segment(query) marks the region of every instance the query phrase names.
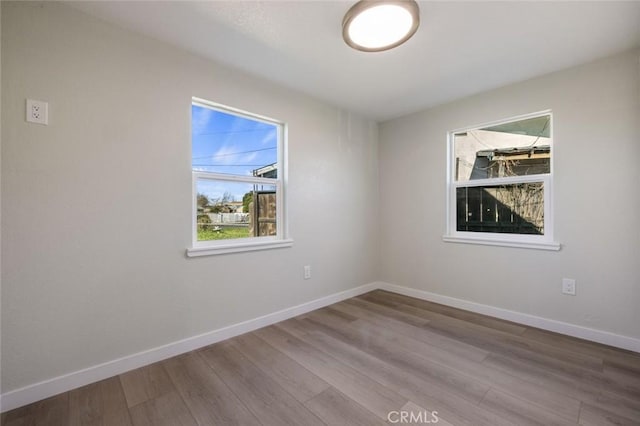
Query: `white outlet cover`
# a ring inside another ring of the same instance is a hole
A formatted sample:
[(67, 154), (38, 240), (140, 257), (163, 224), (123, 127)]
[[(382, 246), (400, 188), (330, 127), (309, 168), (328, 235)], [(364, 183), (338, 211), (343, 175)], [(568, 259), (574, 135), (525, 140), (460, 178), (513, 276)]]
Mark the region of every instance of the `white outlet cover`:
[(574, 279), (563, 278), (562, 283), (562, 292), (563, 294), (572, 295), (576, 295), (576, 280)]
[(44, 125), (48, 125), (48, 103), (44, 101), (33, 100), (31, 99), (27, 99), (26, 104), (26, 121), (28, 122), (40, 124)]

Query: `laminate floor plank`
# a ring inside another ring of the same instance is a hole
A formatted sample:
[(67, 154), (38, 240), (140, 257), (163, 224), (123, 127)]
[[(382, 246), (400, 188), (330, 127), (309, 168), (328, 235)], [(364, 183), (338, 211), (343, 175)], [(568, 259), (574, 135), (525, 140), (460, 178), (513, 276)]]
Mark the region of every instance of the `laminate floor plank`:
[[(409, 324), (405, 321), (401, 321), (362, 307), (354, 303), (356, 300), (349, 299), (349, 300), (344, 301), (328, 306), (328, 308), (350, 315), (358, 319), (366, 319), (375, 322), (382, 322), (394, 324), (399, 324), (406, 326), (414, 327), (420, 329), (420, 326), (426, 324), (430, 320), (416, 319), (415, 318), (416, 324), (412, 325)], [(411, 321), (414, 322), (413, 318)]]
[(398, 301), (389, 301), (385, 302), (381, 297), (367, 294), (355, 298), (344, 301), (344, 303), (353, 304), (363, 308), (382, 315), (391, 317), (401, 315), (404, 317), (414, 318), (416, 322), (422, 322), (414, 325), (423, 327), (428, 326), (431, 322), (436, 321), (441, 324), (445, 324), (465, 328), (470, 327), (487, 336), (503, 336), (507, 333), (477, 324), (432, 311), (427, 308), (426, 302), (420, 301), (416, 302), (412, 305), (408, 305)]
[(405, 305), (421, 308), (457, 319), (476, 324), (499, 331), (521, 336), (527, 329), (527, 327), (519, 324), (485, 315), (459, 309), (432, 302), (417, 299), (402, 295), (379, 290), (370, 293), (373, 299), (387, 299)]
[[(469, 322), (457, 319), (437, 312), (431, 311), (424, 305), (415, 306), (411, 305), (407, 305), (400, 302), (391, 301), (386, 303), (381, 297), (373, 297), (366, 294), (356, 298), (345, 301), (345, 303), (351, 303), (381, 314), (391, 316), (401, 314), (413, 318), (421, 322), (430, 322), (436, 320), (447, 323), (462, 325), (470, 324)], [(486, 333), (497, 331), (488, 327), (478, 326), (483, 328)]]
[(580, 381), (573, 378), (562, 375), (554, 374), (554, 372), (544, 367), (537, 365), (533, 365), (525, 361), (499, 355), (491, 354), (481, 363), (487, 366), (507, 373), (544, 387), (546, 386), (564, 393), (578, 399), (582, 400), (596, 397), (601, 390), (590, 385), (582, 385)]
[(624, 417), (598, 407), (585, 403), (583, 403), (580, 413), (579, 424), (585, 426), (614, 426), (612, 425), (621, 426), (637, 426), (640, 422)]
[[(35, 425), (35, 421), (34, 417), (36, 410), (36, 404), (43, 401), (39, 401), (34, 403), (11, 410), (0, 414), (0, 425), (5, 426), (12, 426)], [(68, 393), (63, 394), (68, 398)], [(69, 421), (67, 420), (65, 424)]]
[[(411, 401), (409, 401), (406, 405), (402, 407), (401, 412), (406, 412), (410, 415), (404, 417), (410, 424), (412, 419), (416, 420), (412, 423), (419, 424), (438, 424), (438, 426), (454, 426), (443, 418), (439, 413), (427, 410), (424, 408), (419, 406)], [(395, 413), (391, 420), (394, 422), (398, 422), (403, 421), (399, 414), (396, 418)]]
[(494, 413), (484, 409), (464, 398), (450, 392), (446, 389), (428, 382), (402, 369), (381, 360), (349, 344), (318, 331), (314, 331), (307, 334), (303, 339), (318, 350), (328, 353), (337, 359), (410, 400), (415, 401), (430, 411), (436, 411), (456, 425), (484, 425), (488, 426), (505, 425), (511, 424)]
[(387, 335), (387, 339), (375, 335), (364, 329), (359, 330), (346, 323), (341, 322), (326, 311), (318, 310), (308, 317), (300, 321), (307, 323), (312, 327), (326, 334), (336, 338), (388, 363), (402, 369), (439, 389), (445, 389), (473, 402), (479, 402), (490, 387), (475, 381), (471, 378), (461, 374), (453, 369), (418, 356), (411, 352), (399, 350), (395, 344), (400, 338), (396, 336)]
[[(480, 362), (488, 356), (488, 351), (476, 352), (472, 350), (471, 354), (459, 354), (453, 351), (449, 351), (441, 346), (428, 343), (426, 340), (415, 338), (406, 334), (397, 333), (391, 330), (386, 329), (365, 320), (358, 320), (351, 324), (352, 328), (362, 333), (384, 339), (390, 344), (398, 345), (394, 348), (400, 350), (400, 349), (420, 354), (429, 359), (444, 365), (448, 365), (457, 360), (464, 360), (476, 364)], [(432, 333), (424, 329), (427, 335)]]
[(296, 317), (278, 323), (277, 325), (287, 326), (287, 332), (292, 335), (296, 337), (301, 337), (307, 334), (308, 330), (302, 326), (298, 320), (301, 317)]
[(101, 385), (102, 396), (104, 405), (103, 422), (103, 426), (112, 425), (118, 425), (122, 426), (131, 425), (131, 420), (126, 401), (125, 395), (118, 377), (114, 377), (100, 381)]
[(618, 368), (618, 369), (627, 371), (628, 374), (632, 374), (637, 377), (640, 377), (640, 355), (637, 356), (628, 354), (629, 353), (620, 352), (622, 353), (614, 354), (610, 353), (604, 356), (604, 360), (605, 364)]
[(603, 373), (607, 376), (617, 380), (621, 380), (636, 389), (640, 387), (640, 370), (638, 370), (626, 363), (623, 363), (612, 361), (605, 359), (603, 367)]
[[(615, 384), (615, 388), (611, 392), (620, 393), (620, 388), (624, 391), (621, 393), (628, 397), (633, 394), (633, 399), (637, 400), (640, 405), (640, 374), (619, 366), (618, 364), (612, 365), (605, 361), (603, 372), (603, 375), (607, 381), (607, 384)], [(606, 386), (607, 388), (611, 388), (611, 386)]]
[(321, 419), (326, 425), (333, 426), (368, 426), (385, 425), (386, 422), (377, 417), (372, 413), (332, 387), (330, 387), (306, 402), (305, 405)]
[(3, 414), (1, 424), (4, 426), (65, 426), (69, 424), (69, 393), (66, 392), (17, 409)]
[(193, 417), (177, 391), (173, 391), (168, 393), (164, 393), (160, 396), (150, 399), (146, 399), (145, 401), (130, 408), (132, 422), (134, 426), (197, 426), (198, 424)]
[(590, 355), (602, 358), (605, 364), (606, 364), (637, 373), (640, 377), (640, 354), (594, 342), (587, 341), (577, 338), (545, 330), (529, 327), (521, 336), (525, 338), (572, 351)]
[(119, 378), (117, 376), (70, 391), (69, 396), (69, 425), (74, 426), (80, 426), (99, 425), (104, 426), (113, 425), (115, 426), (120, 425), (124, 426), (131, 425), (131, 421), (125, 397)]
[(69, 416), (69, 399), (67, 394), (60, 394), (46, 399), (40, 403), (37, 404), (37, 408), (34, 425), (49, 425), (54, 426), (67, 424)]
[(234, 393), (263, 424), (284, 426), (289, 425), (323, 426), (323, 422), (277, 383), (261, 371), (249, 359), (227, 342), (221, 342), (199, 352), (199, 353), (216, 373)]
[(78, 425), (102, 425), (101, 417), (104, 411), (104, 407), (99, 383), (94, 383), (74, 390), (70, 392), (69, 397), (70, 415), (69, 424), (73, 426)]
[(359, 298), (354, 298), (344, 301), (343, 303), (366, 309), (379, 314), (385, 317), (416, 326), (421, 326), (425, 324), (425, 319), (414, 315), (402, 312), (388, 306), (381, 305)]
[(379, 305), (378, 309), (390, 310), (397, 309), (403, 312), (408, 312), (415, 316), (430, 320), (424, 327), (431, 330), (436, 330), (462, 333), (466, 332), (469, 339), (469, 343), (483, 349), (495, 352), (499, 350), (503, 353), (512, 353), (520, 357), (527, 357), (534, 361), (558, 364), (558, 368), (574, 368), (577, 364), (579, 369), (588, 369), (602, 372), (603, 362), (601, 358), (578, 352), (564, 350), (551, 345), (534, 341), (512, 334), (481, 325), (469, 322), (431, 311), (419, 307), (399, 304), (394, 308)]
[(191, 352), (185, 355), (168, 359), (162, 363), (179, 393), (195, 420), (201, 425), (261, 425), (258, 420), (197, 353)]
[[(601, 356), (586, 354), (580, 351), (566, 350), (550, 343), (541, 342), (534, 339), (523, 338), (520, 334), (524, 334), (522, 331), (511, 333), (480, 323), (459, 319), (460, 315), (451, 316), (441, 313), (441, 309), (434, 311), (430, 308), (434, 306), (443, 306), (434, 303), (408, 298), (404, 296), (394, 296), (394, 298), (400, 297), (403, 298), (395, 301), (393, 307), (386, 305), (381, 305), (377, 309), (390, 310), (395, 309), (427, 320), (435, 326), (440, 325), (462, 328), (470, 328), (479, 335), (492, 339), (494, 343), (506, 345), (506, 349), (525, 349), (533, 353), (553, 359), (562, 360), (574, 364), (578, 364), (585, 368), (602, 371), (603, 361)], [(364, 295), (365, 302), (372, 303), (380, 303), (380, 296), (372, 296)], [(405, 304), (402, 300), (412, 300), (412, 304)], [(454, 308), (446, 308), (450, 310), (461, 311)], [(526, 331), (522, 326), (518, 326), (522, 329)]]
[(174, 386), (162, 365), (159, 362), (148, 366), (142, 367), (120, 375), (120, 379), (128, 406), (132, 407), (141, 403), (158, 397), (176, 390)]
[(535, 426), (573, 426), (577, 425), (577, 415), (573, 422), (560, 417), (544, 409), (544, 408), (502, 392), (491, 389), (485, 396), (480, 405), (510, 420), (515, 424), (524, 426), (528, 425)]
[[(424, 358), (424, 362), (437, 362), (488, 386), (497, 388), (507, 393), (513, 394), (523, 399), (534, 402), (557, 414), (570, 420), (577, 418), (581, 401), (554, 390), (526, 381), (514, 376), (459, 356), (436, 347), (431, 347), (423, 342), (417, 342), (408, 337), (395, 335), (386, 341), (386, 345), (405, 353), (414, 353), (417, 357)], [(351, 326), (359, 326), (373, 334), (383, 335), (386, 333), (379, 327), (374, 327), (368, 324), (362, 326), (356, 321)]]
[[(439, 383), (434, 383), (417, 376), (382, 359), (369, 353), (355, 345), (350, 344), (323, 331), (316, 329), (302, 338), (304, 342), (313, 346), (318, 350), (326, 353), (383, 385), (403, 395), (408, 399), (415, 398), (417, 394), (421, 398), (426, 397), (435, 398), (448, 395), (450, 392), (447, 388), (443, 388)], [(406, 394), (403, 390), (410, 390), (414, 393)], [(475, 400), (479, 401), (484, 394), (482, 394)], [(488, 391), (488, 386), (484, 391)]]
[(249, 333), (229, 340), (228, 342), (245, 356), (266, 374), (286, 390), (300, 402), (305, 402), (331, 387), (328, 383), (306, 369), (298, 363), (253, 334)]
[(548, 360), (537, 356), (533, 357), (519, 353), (515, 356), (505, 353), (500, 354), (518, 361), (526, 360), (528, 366), (536, 366), (547, 370), (552, 374), (557, 376), (566, 378), (580, 384), (584, 388), (588, 387), (595, 390), (600, 390), (614, 393), (626, 398), (640, 401), (640, 387), (611, 377), (603, 372), (599, 372), (583, 368), (578, 364), (569, 364), (563, 361), (553, 360)]
[(602, 360), (572, 352), (563, 351), (558, 349), (533, 345), (518, 336), (514, 336), (494, 331), (486, 332), (483, 327), (472, 324), (464, 324), (435, 320), (423, 326), (428, 330), (469, 344), (493, 353), (526, 361), (541, 366), (570, 374), (586, 376), (601, 372), (603, 368)]
[(333, 316), (345, 322), (350, 323), (356, 321), (359, 317), (353, 313), (347, 311), (341, 310), (332, 309), (332, 305), (327, 307), (321, 308), (299, 316), (295, 319), (303, 319), (313, 314), (318, 311), (328, 312)]
[(522, 379), (567, 395), (571, 397), (615, 413), (640, 421), (640, 405), (637, 401), (633, 401), (623, 397), (605, 392), (589, 383), (585, 383), (578, 379), (560, 375), (547, 369), (524, 362), (491, 354), (481, 363)]
[(352, 299), (358, 300), (362, 300), (371, 301), (378, 304), (388, 307), (395, 308), (399, 305), (393, 298), (384, 296), (386, 292), (382, 290), (375, 290), (368, 292), (355, 297)]
[[(401, 334), (445, 350), (449, 353), (475, 361), (480, 361), (488, 355), (488, 351), (448, 338), (437, 333), (434, 333), (422, 327), (412, 325), (386, 317), (362, 308), (352, 305), (340, 303), (329, 306), (330, 309), (352, 314), (359, 319), (353, 322), (360, 322), (364, 321), (370, 323), (373, 327), (388, 330), (394, 333)], [(429, 321), (424, 321), (423, 325)]]
[(628, 418), (632, 419), (640, 425), (640, 401), (636, 400), (631, 400), (627, 398), (622, 398), (618, 395), (603, 390), (597, 397), (583, 400), (583, 402), (619, 415)]
[(389, 411), (397, 410), (405, 404), (408, 400), (368, 377), (345, 365), (334, 358), (320, 351), (290, 334), (277, 325), (260, 329), (255, 332), (258, 336), (296, 361), (313, 373), (321, 377), (335, 388), (372, 412), (381, 419), (385, 420)]
[(640, 354), (386, 291), (373, 291), (234, 338), (82, 387), (1, 414), (1, 426), (69, 426), (88, 425), (181, 426), (240, 425), (244, 426), (422, 424), (438, 424), (443, 426), (620, 425), (640, 425)]

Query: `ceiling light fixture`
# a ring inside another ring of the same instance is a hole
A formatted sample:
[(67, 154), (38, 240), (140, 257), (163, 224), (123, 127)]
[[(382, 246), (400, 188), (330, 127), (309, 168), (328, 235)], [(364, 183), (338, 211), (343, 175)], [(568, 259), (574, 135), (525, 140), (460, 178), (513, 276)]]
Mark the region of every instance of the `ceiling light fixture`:
[(413, 36), (419, 25), (419, 7), (415, 0), (397, 1), (361, 0), (349, 9), (343, 20), (343, 38), (348, 45), (355, 49), (367, 52), (377, 52), (391, 49), (400, 45)]

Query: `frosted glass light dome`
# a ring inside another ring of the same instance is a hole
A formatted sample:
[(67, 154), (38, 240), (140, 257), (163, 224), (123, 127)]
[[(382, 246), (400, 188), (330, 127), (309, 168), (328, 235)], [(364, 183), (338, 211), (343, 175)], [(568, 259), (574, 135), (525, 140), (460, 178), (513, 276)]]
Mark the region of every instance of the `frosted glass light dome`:
[(372, 52), (388, 50), (405, 42), (415, 33), (419, 25), (419, 10), (416, 1), (394, 1), (386, 2), (363, 0), (354, 5), (347, 13), (343, 21), (343, 38), (348, 45), (359, 50)]

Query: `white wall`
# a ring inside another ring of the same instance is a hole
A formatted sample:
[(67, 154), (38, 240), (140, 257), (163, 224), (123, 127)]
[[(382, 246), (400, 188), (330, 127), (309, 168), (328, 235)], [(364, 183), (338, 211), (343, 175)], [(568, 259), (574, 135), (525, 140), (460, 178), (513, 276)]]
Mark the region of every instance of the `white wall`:
[[(5, 392), (282, 309), (379, 279), (395, 284), (629, 336), (640, 339), (639, 230), (635, 223), (640, 206), (640, 166), (640, 53), (636, 51), (514, 85), (381, 124), (379, 150), (376, 124), (280, 87), (107, 24), (58, 3), (2, 3), (1, 250), (2, 388)], [(183, 253), (190, 243), (191, 192), (189, 114), (192, 95), (286, 121), (289, 125), (290, 230), (296, 245), (289, 249), (189, 259)], [(445, 228), (445, 182), (446, 134), (448, 130), (549, 108), (554, 109), (556, 178), (555, 205), (557, 237), (564, 247), (558, 252), (452, 244), (441, 241)], [(51, 125), (44, 127), (24, 122), (26, 97), (49, 101)], [(561, 277), (578, 279), (577, 297), (560, 295)], [(302, 281), (302, 265), (313, 265), (313, 279)]]
[[(640, 339), (640, 228), (637, 221), (640, 208), (640, 52), (636, 50), (596, 62), (502, 88), (381, 124), (379, 145), (381, 206), (412, 205), (400, 214), (383, 208), (381, 212), (381, 279), (389, 283)], [(551, 108), (554, 112), (555, 226), (557, 240), (563, 245), (560, 252), (446, 243), (441, 239), (445, 232), (446, 156), (446, 131)], [(562, 277), (577, 278), (577, 297), (561, 295), (560, 290)]]
[[(1, 243), (0, 246), (0, 398), (2, 394), (2, 379), (1, 381), (2, 373), (2, 266), (2, 258)], [(2, 228), (2, 217), (1, 213), (2, 209), (2, 196), (1, 198), (2, 193), (1, 188), (2, 188), (1, 181), (1, 160), (2, 142), (1, 144), (2, 136), (2, 132), (1, 119), (0, 122), (0, 240), (1, 242)], [(1, 45), (1, 35), (2, 9), (0, 6), (0, 47)], [(2, 67), (1, 54), (1, 48), (0, 50), (0, 82), (2, 79), (2, 75), (1, 71)], [(1, 92), (2, 94), (1, 83), (0, 85), (0, 100), (2, 99)], [(1, 116), (1, 101), (0, 103), (0, 118)], [(2, 405), (0, 400), (0, 407)]]
[[(59, 3), (2, 3), (2, 385), (5, 392), (97, 364), (259, 316), (373, 281), (377, 276), (378, 223), (377, 124), (296, 93), (101, 22)], [(189, 259), (184, 256), (191, 237), (190, 104), (192, 95), (282, 120), (289, 124), (289, 216), (294, 248)], [(49, 101), (50, 126), (27, 124), (23, 118), (26, 97)], [(312, 264), (313, 278), (303, 282), (302, 266)]]

